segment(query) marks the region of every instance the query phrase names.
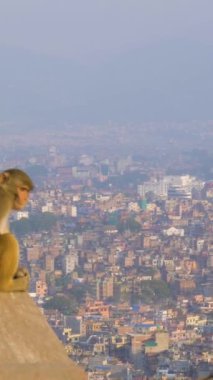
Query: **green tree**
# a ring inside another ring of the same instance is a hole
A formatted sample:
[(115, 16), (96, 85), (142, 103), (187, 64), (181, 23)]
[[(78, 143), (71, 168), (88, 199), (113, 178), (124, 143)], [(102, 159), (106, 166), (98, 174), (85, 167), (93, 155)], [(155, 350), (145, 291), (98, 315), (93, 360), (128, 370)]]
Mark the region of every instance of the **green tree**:
[(56, 287), (59, 287), (63, 289), (66, 289), (69, 283), (70, 285), (71, 281), (71, 275), (70, 273), (68, 274), (63, 276), (55, 279), (55, 283)]
[(52, 297), (45, 302), (43, 306), (46, 309), (56, 309), (63, 313), (63, 314), (67, 315), (71, 314), (75, 314), (77, 311), (77, 304), (75, 299), (67, 296), (63, 294), (64, 295), (59, 295), (59, 294)]
[(133, 233), (139, 232), (141, 229), (141, 225), (133, 218), (128, 218), (126, 221), (122, 222), (119, 223), (117, 227), (120, 233), (122, 233), (128, 230)]
[(151, 302), (151, 303), (160, 301), (171, 297), (171, 290), (166, 282), (162, 280), (154, 280), (150, 281), (143, 281), (141, 282), (139, 290), (135, 296), (140, 300), (144, 302)]
[(76, 284), (70, 289), (69, 294), (69, 295), (75, 299), (78, 304), (82, 303), (85, 299), (87, 293), (89, 289), (88, 285), (82, 284)]
[(39, 213), (31, 216), (27, 219), (25, 218), (21, 218), (23, 219), (11, 223), (11, 230), (15, 232), (15, 233), (19, 235), (23, 235), (35, 232), (50, 231), (55, 225), (57, 221), (57, 217), (53, 214), (48, 212), (44, 213)]

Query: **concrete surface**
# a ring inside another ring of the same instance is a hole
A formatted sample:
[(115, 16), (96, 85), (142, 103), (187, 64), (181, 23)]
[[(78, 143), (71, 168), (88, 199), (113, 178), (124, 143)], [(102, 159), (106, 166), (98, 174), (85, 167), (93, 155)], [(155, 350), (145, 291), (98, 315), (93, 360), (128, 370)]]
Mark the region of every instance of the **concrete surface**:
[(0, 293), (0, 380), (86, 380), (87, 376), (84, 371), (68, 358), (63, 346), (50, 327), (39, 309), (27, 293)]

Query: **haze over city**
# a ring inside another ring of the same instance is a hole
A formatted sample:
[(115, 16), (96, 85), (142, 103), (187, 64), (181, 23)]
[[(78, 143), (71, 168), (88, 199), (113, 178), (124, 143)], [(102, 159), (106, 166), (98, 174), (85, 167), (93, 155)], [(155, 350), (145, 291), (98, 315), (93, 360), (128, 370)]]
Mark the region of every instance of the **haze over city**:
[[(7, 282), (1, 260), (1, 269), (0, 284), (5, 292), (18, 282), (26, 285), (15, 289), (28, 290), (23, 294), (0, 294), (0, 305), (4, 311), (0, 318), (1, 337), (0, 357), (6, 357), (6, 369), (22, 376), (16, 369), (21, 367), (27, 379), (27, 374), (54, 379), (65, 380), (61, 373), (65, 362), (72, 363), (69, 379), (76, 380), (72, 367), (89, 380), (204, 380), (213, 374), (212, 338), (213, 334), (213, 110), (212, 104), (213, 84), (213, 4), (210, 0), (0, 0), (0, 231), (4, 241), (17, 239), (20, 250), (20, 268), (11, 272)], [(13, 253), (8, 244), (1, 243), (0, 256), (6, 262)], [(14, 330), (6, 324), (8, 314), (16, 325)], [(58, 343), (65, 361), (58, 362)], [(11, 315), (14, 305), (23, 312)], [(0, 358), (0, 379), (5, 379)], [(5, 216), (12, 211), (8, 225)], [(26, 310), (29, 316), (23, 319)]]
[(8, 1), (1, 0), (0, 5), (0, 122), (19, 123), (38, 128), (55, 124), (61, 126), (65, 123), (92, 123), (99, 124), (111, 121), (121, 123), (152, 121), (171, 121), (212, 120), (212, 102), (213, 80), (211, 75), (213, 59), (213, 30), (212, 19), (213, 5), (211, 0), (175, 0), (171, 1), (165, 0), (107, 0), (75, 1), (71, 0), (53, 1), (12, 0)]

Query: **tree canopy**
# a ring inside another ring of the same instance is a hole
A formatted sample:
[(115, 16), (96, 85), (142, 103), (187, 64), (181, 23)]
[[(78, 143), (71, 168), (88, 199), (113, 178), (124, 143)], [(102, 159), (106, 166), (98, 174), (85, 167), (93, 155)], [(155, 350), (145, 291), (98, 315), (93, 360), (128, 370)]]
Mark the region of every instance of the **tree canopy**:
[(21, 235), (29, 234), (30, 233), (35, 232), (50, 231), (57, 221), (57, 217), (54, 214), (47, 212), (43, 213), (40, 213), (33, 215), (28, 218), (23, 218), (19, 220), (12, 223), (11, 224), (11, 230), (15, 232), (16, 234)]
[(69, 296), (69, 297), (63, 294), (59, 294), (52, 297), (45, 302), (43, 306), (46, 309), (56, 309), (58, 310), (65, 315), (74, 314), (77, 312), (77, 304), (75, 299)]

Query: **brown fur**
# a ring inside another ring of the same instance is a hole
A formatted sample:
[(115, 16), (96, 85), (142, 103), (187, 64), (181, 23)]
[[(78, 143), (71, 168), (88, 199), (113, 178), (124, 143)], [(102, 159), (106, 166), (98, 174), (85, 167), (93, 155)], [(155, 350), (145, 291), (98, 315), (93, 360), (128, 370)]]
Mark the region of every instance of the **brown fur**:
[(18, 169), (8, 169), (0, 174), (0, 291), (6, 292), (21, 291), (26, 291), (29, 284), (29, 274), (26, 268), (18, 268), (19, 260), (19, 245), (14, 235), (10, 233), (7, 220), (12, 209), (18, 210), (23, 207), (21, 203), (19, 205), (19, 197), (17, 189), (25, 185), (29, 193), (34, 188), (33, 183), (29, 176), (24, 172)]

